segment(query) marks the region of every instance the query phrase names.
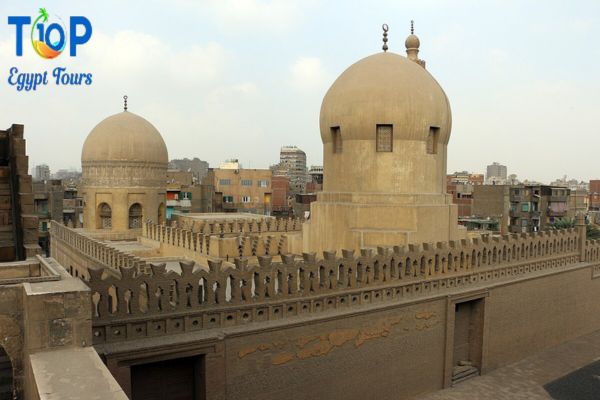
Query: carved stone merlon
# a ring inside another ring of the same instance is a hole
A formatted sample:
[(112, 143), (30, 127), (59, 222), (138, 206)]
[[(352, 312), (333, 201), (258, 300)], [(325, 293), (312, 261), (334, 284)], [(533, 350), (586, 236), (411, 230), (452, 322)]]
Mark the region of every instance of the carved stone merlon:
[(342, 249), (342, 255), (343, 259), (354, 259), (354, 250), (350, 249)]
[(152, 275), (155, 277), (160, 277), (164, 276), (166, 268), (166, 264), (164, 263), (159, 263), (157, 264), (150, 264), (151, 272), (152, 270)]
[(209, 271), (212, 273), (219, 273), (221, 270), (222, 260), (214, 260), (209, 259), (208, 261)]
[(239, 257), (234, 259), (234, 263), (237, 269), (244, 272), (248, 270), (248, 259), (245, 257)]
[(189, 261), (185, 260), (187, 261), (180, 261), (179, 264), (182, 272), (182, 276), (184, 277), (188, 277), (192, 275), (195, 264), (195, 262), (193, 261)]
[(314, 265), (316, 262), (316, 253), (314, 252), (310, 252), (312, 253), (304, 253), (302, 254), (304, 262), (309, 265)]
[(361, 247), (360, 252), (361, 257), (366, 258), (371, 258), (373, 255), (373, 249), (369, 248), (362, 248)]
[(272, 263), (272, 256), (259, 256), (258, 259), (259, 265), (264, 268), (266, 268), (271, 267)]

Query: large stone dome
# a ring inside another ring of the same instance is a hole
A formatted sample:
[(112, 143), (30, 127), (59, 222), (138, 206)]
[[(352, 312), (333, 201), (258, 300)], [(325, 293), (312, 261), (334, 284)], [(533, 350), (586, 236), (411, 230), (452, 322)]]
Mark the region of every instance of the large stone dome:
[(320, 121), (321, 135), (323, 143), (332, 142), (331, 127), (340, 127), (343, 140), (374, 140), (375, 124), (394, 124), (394, 140), (415, 140), (426, 141), (431, 126), (438, 127), (440, 132), (439, 142), (447, 144), (450, 135), (451, 123), (451, 112), (449, 102), (442, 88), (426, 69), (418, 63), (400, 55), (388, 52), (382, 52), (362, 59), (352, 65), (343, 72), (332, 85), (324, 97), (321, 108)]
[(106, 118), (94, 127), (88, 136), (83, 146), (82, 153), (82, 164), (89, 162), (107, 162), (114, 161), (119, 162), (128, 161), (147, 162), (167, 165), (168, 161), (168, 154), (166, 145), (161, 135), (155, 127), (145, 119), (131, 112), (125, 111)]

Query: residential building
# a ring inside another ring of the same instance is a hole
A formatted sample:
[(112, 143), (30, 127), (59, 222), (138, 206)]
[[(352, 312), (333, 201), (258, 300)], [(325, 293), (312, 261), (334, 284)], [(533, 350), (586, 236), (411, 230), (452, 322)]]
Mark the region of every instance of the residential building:
[(39, 244), (46, 255), (49, 255), (49, 236), (48, 232), (51, 219), (52, 220), (63, 222), (63, 207), (64, 191), (61, 180), (45, 180), (43, 181), (33, 181), (34, 201), (34, 210), (38, 217), (39, 225)]
[(484, 185), (484, 174), (474, 174), (467, 171), (462, 171), (460, 172), (456, 172), (452, 174), (447, 175), (447, 183), (461, 184), (478, 185)]
[(295, 146), (283, 146), (280, 150), (280, 162), (271, 168), (274, 176), (285, 176), (289, 178), (290, 184), (290, 193), (293, 195), (305, 192), (306, 184), (311, 180), (307, 172), (306, 157), (305, 152)]
[(498, 222), (497, 230), (501, 233), (508, 233), (509, 229), (510, 218), (509, 214), (510, 210), (510, 185), (479, 185), (473, 187), (473, 199), (472, 212), (473, 216), (482, 219), (487, 219), (494, 220)]
[(317, 192), (322, 190), (323, 184), (323, 166), (311, 166), (309, 170), (310, 181), (306, 184), (306, 193), (312, 193)]
[(589, 211), (593, 211), (596, 212), (600, 211), (600, 180), (589, 180), (589, 199), (588, 203)]
[(200, 183), (206, 174), (208, 170), (209, 166), (208, 162), (199, 159), (195, 157), (196, 158), (191, 159), (187, 158), (179, 159), (174, 159), (169, 162), (169, 169), (174, 169), (191, 173), (193, 181), (193, 183)]
[(521, 232), (536, 232), (540, 230), (549, 229), (553, 223), (560, 219), (567, 218), (568, 213), (570, 189), (562, 187), (555, 187), (542, 185), (527, 186), (523, 185), (510, 188), (510, 200), (511, 204), (510, 213), (510, 222), (509, 231), (514, 233)]
[(242, 169), (236, 160), (227, 162), (223, 165), (227, 168), (214, 169), (210, 167), (205, 177), (203, 183), (213, 186), (215, 194), (213, 204), (213, 212), (245, 212), (270, 215), (272, 210), (272, 171), (269, 169)]
[(64, 225), (70, 227), (75, 228), (79, 228), (83, 226), (83, 200), (79, 195), (76, 187), (68, 186), (64, 187), (63, 210), (63, 221)]
[(486, 171), (486, 182), (505, 182), (507, 178), (507, 167), (498, 163), (499, 162), (493, 162), (492, 164), (487, 166)]
[(290, 181), (288, 177), (284, 176), (272, 176), (272, 215), (284, 217), (290, 216), (294, 213), (290, 205), (291, 201), (290, 194)]
[(453, 183), (447, 183), (447, 192), (452, 195), (452, 202), (457, 205), (459, 217), (467, 217), (472, 215), (473, 191), (474, 185), (467, 183)]
[(588, 207), (589, 195), (587, 190), (583, 189), (570, 189), (569, 202), (568, 207), (567, 218), (574, 221), (578, 214), (584, 214), (584, 215), (588, 213)]
[(458, 217), (468, 217), (472, 215), (473, 190), (474, 186), (483, 185), (484, 183), (484, 178), (483, 174), (473, 174), (466, 171), (462, 171), (446, 175), (447, 193), (451, 194), (453, 203), (458, 206)]
[(587, 191), (589, 187), (589, 182), (579, 181), (576, 179), (568, 179), (565, 174), (563, 177), (555, 180), (550, 183), (550, 186), (559, 186), (566, 187), (574, 191), (574, 190)]
[(45, 164), (40, 164), (42, 165), (36, 165), (35, 167), (34, 180), (39, 181), (44, 181), (50, 179), (50, 170), (49, 166)]

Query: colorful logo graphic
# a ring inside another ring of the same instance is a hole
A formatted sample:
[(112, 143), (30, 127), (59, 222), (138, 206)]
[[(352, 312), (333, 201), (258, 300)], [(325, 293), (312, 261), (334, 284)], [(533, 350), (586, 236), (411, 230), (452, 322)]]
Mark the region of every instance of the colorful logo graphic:
[[(49, 21), (49, 16), (45, 8), (40, 8), (38, 16), (33, 23), (31, 31), (31, 42), (33, 47), (37, 54), (46, 59), (51, 59), (60, 55), (66, 46), (66, 28), (60, 17), (55, 17), (56, 22), (51, 22), (55, 19)], [(36, 29), (37, 31), (37, 40), (36, 37)]]
[(32, 45), (36, 53), (40, 56), (46, 59), (52, 59), (58, 57), (65, 49), (68, 43), (70, 56), (76, 56), (77, 46), (87, 43), (91, 37), (92, 33), (92, 26), (90, 22), (86, 17), (80, 16), (70, 16), (69, 23), (68, 31), (66, 25), (60, 17), (48, 13), (45, 8), (40, 8), (38, 15), (32, 23), (32, 18), (28, 16), (8, 16), (8, 25), (15, 25), (16, 35), (16, 56), (22, 56), (23, 52), (23, 33), (24, 27), (32, 24), (30, 36)]

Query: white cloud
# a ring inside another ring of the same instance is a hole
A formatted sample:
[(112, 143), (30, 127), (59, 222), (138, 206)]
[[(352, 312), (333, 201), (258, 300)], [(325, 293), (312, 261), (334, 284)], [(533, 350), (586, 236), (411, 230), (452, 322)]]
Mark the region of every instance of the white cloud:
[(324, 91), (327, 85), (331, 80), (328, 73), (323, 66), (321, 61), (319, 58), (311, 57), (301, 57), (292, 64), (290, 68), (290, 84), (295, 90), (310, 92), (319, 90), (320, 91)]
[[(285, 31), (297, 25), (303, 17), (303, 10), (313, 1), (306, 1), (290, 0), (286, 1), (278, 0), (212, 0), (200, 2), (189, 0), (176, 0), (175, 4), (185, 8), (199, 9), (203, 13), (208, 13), (220, 27), (230, 32), (261, 31)], [(170, 6), (173, 1), (169, 1)]]
[(131, 31), (122, 31), (110, 36), (100, 33), (95, 34), (93, 45), (88, 46), (82, 56), (83, 63), (88, 64), (90, 69), (94, 71), (97, 79), (109, 79), (124, 82), (137, 82), (143, 85), (169, 84), (178, 84), (190, 87), (209, 84), (216, 81), (221, 77), (229, 56), (223, 47), (216, 43), (209, 43), (203, 46), (195, 45), (180, 51), (173, 51), (169, 44), (152, 35)]

